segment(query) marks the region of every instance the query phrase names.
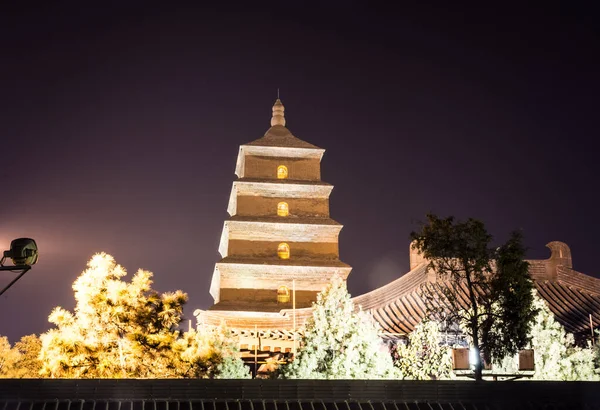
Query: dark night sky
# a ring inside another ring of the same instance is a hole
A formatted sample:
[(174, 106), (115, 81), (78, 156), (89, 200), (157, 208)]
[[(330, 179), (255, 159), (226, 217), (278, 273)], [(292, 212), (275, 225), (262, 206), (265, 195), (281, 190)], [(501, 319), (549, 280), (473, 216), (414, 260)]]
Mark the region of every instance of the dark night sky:
[[(93, 253), (106, 250), (132, 273), (140, 267), (155, 272), (155, 288), (161, 291), (182, 289), (190, 295), (185, 318), (213, 303), (208, 291), (224, 219), (239, 145), (261, 137), (267, 129), (278, 86), (285, 106), (289, 129), (298, 137), (326, 149), (322, 165), (323, 180), (336, 185), (331, 198), (331, 216), (345, 225), (340, 237), (341, 259), (354, 267), (348, 282), (354, 296), (384, 284), (408, 271), (409, 234), (428, 211), (460, 218), (474, 217), (483, 220), (499, 243), (515, 228), (523, 229), (531, 258), (548, 258), (547, 242), (560, 239), (571, 246), (576, 270), (600, 277), (596, 257), (598, 250), (598, 108), (600, 61), (598, 16), (590, 9), (547, 5), (543, 8), (450, 9), (404, 6), (394, 9), (370, 9), (347, 2), (320, 6), (309, 2), (243, 10), (229, 3), (222, 10), (128, 2), (128, 6), (100, 1), (96, 7), (64, 3), (33, 9), (0, 9), (0, 177), (4, 187), (0, 210), (0, 243), (6, 250), (13, 237), (35, 237), (41, 250), (40, 263), (0, 299), (0, 333), (12, 339), (48, 329), (47, 316), (56, 304), (71, 309), (74, 303), (71, 285)], [(0, 286), (8, 282), (11, 274), (1, 273)]]

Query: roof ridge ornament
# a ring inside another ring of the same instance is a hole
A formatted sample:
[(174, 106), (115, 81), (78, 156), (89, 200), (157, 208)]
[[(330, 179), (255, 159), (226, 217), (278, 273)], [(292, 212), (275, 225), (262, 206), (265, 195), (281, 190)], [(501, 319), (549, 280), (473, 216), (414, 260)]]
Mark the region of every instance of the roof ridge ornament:
[(278, 97), (272, 109), (272, 113), (271, 126), (279, 125), (284, 126), (285, 126), (286, 122), (284, 115), (285, 108), (284, 107), (280, 99)]

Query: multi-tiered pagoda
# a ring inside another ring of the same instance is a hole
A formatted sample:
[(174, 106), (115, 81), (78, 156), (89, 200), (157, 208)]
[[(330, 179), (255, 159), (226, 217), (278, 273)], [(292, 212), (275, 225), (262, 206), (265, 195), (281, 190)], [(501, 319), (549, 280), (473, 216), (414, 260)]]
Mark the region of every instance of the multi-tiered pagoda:
[(331, 280), (334, 274), (346, 279), (351, 270), (350, 266), (339, 260), (338, 238), (342, 225), (329, 217), (329, 199), (333, 186), (321, 180), (320, 164), (324, 150), (294, 136), (286, 127), (283, 104), (278, 98), (272, 109), (271, 127), (263, 137), (240, 147), (235, 173), (239, 177), (233, 184), (228, 207), (229, 219), (225, 221), (219, 248), (222, 259), (216, 263), (210, 290), (215, 302), (209, 312), (199, 312), (199, 320), (221, 318), (243, 327), (245, 321), (252, 328), (263, 319), (281, 317), (280, 312), (285, 309), (310, 307), (316, 296)]
[[(346, 280), (351, 268), (339, 260), (338, 236), (342, 226), (329, 217), (329, 196), (333, 187), (320, 179), (320, 163), (324, 150), (297, 138), (285, 127), (284, 108), (278, 99), (273, 108), (272, 126), (262, 138), (240, 147), (236, 170), (238, 178), (233, 184), (228, 210), (232, 217), (225, 222), (219, 250), (223, 258), (216, 264), (211, 287), (215, 305), (208, 311), (196, 310), (198, 324), (218, 325), (223, 322), (239, 336), (242, 349), (273, 351), (291, 351), (296, 344), (297, 332), (312, 314), (311, 303), (336, 273)], [(573, 270), (570, 247), (555, 240), (547, 245), (551, 250), (550, 259), (529, 261), (529, 269), (539, 295), (546, 301), (559, 322), (580, 340), (591, 339), (594, 329), (600, 326), (600, 279)], [(388, 284), (365, 294), (354, 297), (353, 302), (372, 314), (387, 335), (395, 336), (410, 333), (427, 313), (427, 303), (442, 303), (423, 296), (423, 288), (439, 293), (447, 283), (439, 281), (422, 256), (411, 249), (409, 271)], [(464, 288), (454, 288), (462, 301), (468, 300)]]

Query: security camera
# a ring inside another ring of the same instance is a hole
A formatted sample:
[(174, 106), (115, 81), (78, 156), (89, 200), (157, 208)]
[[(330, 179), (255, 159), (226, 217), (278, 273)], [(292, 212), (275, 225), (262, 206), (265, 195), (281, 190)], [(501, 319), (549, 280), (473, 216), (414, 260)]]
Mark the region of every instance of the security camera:
[[(38, 260), (38, 251), (36, 243), (33, 239), (27, 238), (20, 238), (12, 241), (10, 246), (10, 250), (4, 251), (3, 256), (0, 260), (0, 271), (8, 271), (19, 272), (21, 273), (6, 286), (0, 291), (0, 296), (6, 291), (29, 270)], [(12, 260), (14, 266), (5, 266), (4, 263), (7, 258)]]
[(36, 243), (33, 239), (27, 238), (20, 238), (12, 241), (11, 243), (10, 250), (4, 252), (4, 258), (10, 258), (15, 266), (28, 265), (34, 265), (38, 259), (38, 251)]

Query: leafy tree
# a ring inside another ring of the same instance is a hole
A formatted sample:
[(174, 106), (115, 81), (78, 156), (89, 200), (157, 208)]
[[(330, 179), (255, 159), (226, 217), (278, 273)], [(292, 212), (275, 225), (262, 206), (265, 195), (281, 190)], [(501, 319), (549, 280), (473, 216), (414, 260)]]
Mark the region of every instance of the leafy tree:
[(378, 325), (369, 314), (360, 310), (356, 311), (348, 293), (344, 281), (336, 276), (328, 287), (317, 296), (317, 301), (313, 306), (313, 317), (307, 320), (304, 333), (298, 353), (292, 362), (281, 367), (282, 376), (286, 378), (315, 379), (368, 379), (397, 377), (399, 373), (394, 366), (388, 350), (380, 337)]
[(88, 267), (73, 284), (76, 302), (74, 313), (58, 307), (53, 310), (48, 320), (57, 326), (41, 336), (42, 346), (40, 356), (42, 363), (42, 375), (53, 377), (88, 378), (123, 377), (214, 377), (219, 369), (207, 368), (203, 356), (197, 352), (201, 346), (194, 332), (183, 335), (176, 329), (182, 318), (183, 306), (188, 296), (180, 291), (160, 294), (151, 289), (151, 273), (140, 269), (129, 283), (122, 280), (127, 272), (109, 255), (102, 253), (94, 256), (88, 263)]
[(181, 355), (183, 367), (188, 369), (187, 377), (206, 377), (206, 375), (221, 379), (242, 379), (251, 377), (248, 366), (247, 368), (239, 356), (238, 342), (224, 324), (218, 327), (211, 327), (207, 326), (198, 330), (192, 330), (184, 334), (185, 348)]
[(13, 377), (14, 367), (17, 362), (19, 358), (18, 351), (14, 350), (11, 346), (9, 342), (7, 337), (1, 335), (0, 340), (0, 378), (9, 378)]
[[(527, 343), (529, 330), (535, 311), (532, 305), (531, 292), (533, 285), (528, 272), (528, 264), (524, 260), (525, 253), (520, 232), (514, 232), (506, 244), (496, 249), (489, 247), (492, 239), (482, 222), (470, 218), (465, 222), (456, 222), (453, 217), (442, 219), (429, 213), (428, 223), (423, 226), (420, 232), (412, 232), (413, 248), (418, 250), (429, 262), (429, 268), (434, 271), (442, 284), (438, 288), (444, 303), (429, 303), (430, 314), (436, 317), (443, 317), (450, 322), (466, 324), (465, 329), (479, 359), (475, 366), (475, 380), (482, 380), (483, 362), (501, 361), (505, 356), (514, 354)], [(424, 287), (424, 296), (431, 298), (439, 298), (440, 294)], [(463, 301), (457, 289), (466, 288), (467, 302)]]
[(405, 379), (430, 380), (449, 379), (453, 377), (452, 364), (452, 356), (451, 349), (441, 343), (442, 338), (439, 323), (426, 318), (419, 323), (408, 337), (407, 343), (398, 345), (396, 351), (396, 358), (395, 363), (401, 371)]
[(39, 358), (41, 347), (41, 341), (37, 335), (32, 334), (24, 336), (14, 345), (13, 349), (17, 351), (19, 355), (19, 359), (15, 364), (15, 370), (13, 373), (12, 377), (17, 378), (36, 378), (40, 377), (40, 372), (42, 364)]
[(534, 350), (534, 357), (536, 370), (534, 378), (546, 380), (595, 380), (598, 378), (594, 374), (594, 353), (591, 347), (582, 347), (576, 346), (573, 335), (566, 332), (564, 328), (556, 319), (545, 301), (536, 294), (534, 302), (539, 312), (536, 316), (531, 331), (531, 346)]
[[(591, 346), (581, 347), (576, 345), (572, 334), (567, 333), (564, 328), (556, 319), (545, 301), (534, 292), (534, 304), (538, 311), (530, 332), (531, 341), (528, 347), (534, 350), (535, 371), (533, 378), (537, 380), (562, 380), (566, 381), (577, 380), (598, 380), (598, 376), (594, 371), (594, 350)], [(513, 374), (518, 372), (518, 357), (506, 357), (501, 366), (496, 370), (506, 373)]]

